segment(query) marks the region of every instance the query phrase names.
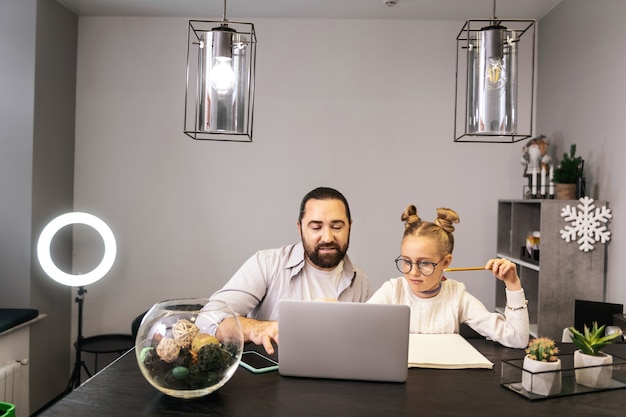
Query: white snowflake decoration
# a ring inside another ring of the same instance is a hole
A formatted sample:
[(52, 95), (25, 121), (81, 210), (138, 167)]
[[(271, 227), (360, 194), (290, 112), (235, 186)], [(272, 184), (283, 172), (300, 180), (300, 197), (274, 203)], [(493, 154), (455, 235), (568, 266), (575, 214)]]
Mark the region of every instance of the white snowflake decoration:
[(561, 238), (568, 242), (575, 240), (579, 245), (579, 250), (586, 252), (594, 249), (594, 243), (598, 242), (605, 243), (609, 241), (611, 233), (605, 225), (612, 216), (611, 211), (605, 206), (598, 208), (595, 207), (594, 200), (588, 197), (583, 197), (577, 206), (580, 211), (568, 205), (562, 209), (561, 215), (567, 222), (571, 222), (571, 225), (566, 225), (564, 229), (560, 231)]

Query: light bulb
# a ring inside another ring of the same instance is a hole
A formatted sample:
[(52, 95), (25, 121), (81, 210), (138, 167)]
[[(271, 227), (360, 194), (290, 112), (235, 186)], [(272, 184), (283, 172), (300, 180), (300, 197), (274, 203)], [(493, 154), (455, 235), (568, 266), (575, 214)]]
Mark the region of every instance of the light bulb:
[(489, 88), (494, 89), (498, 89), (502, 88), (505, 84), (506, 80), (506, 72), (503, 64), (501, 59), (495, 58), (489, 58), (487, 64), (486, 74), (488, 82), (487, 84)]
[(233, 90), (235, 83), (235, 74), (231, 65), (232, 59), (225, 57), (216, 57), (216, 62), (211, 71), (211, 86), (220, 94), (228, 94)]

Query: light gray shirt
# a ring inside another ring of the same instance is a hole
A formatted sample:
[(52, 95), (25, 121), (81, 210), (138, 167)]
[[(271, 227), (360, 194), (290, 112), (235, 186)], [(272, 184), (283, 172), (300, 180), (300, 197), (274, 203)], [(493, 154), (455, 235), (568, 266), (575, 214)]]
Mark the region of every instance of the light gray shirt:
[[(301, 242), (296, 244), (286, 245), (280, 248), (259, 251), (249, 258), (223, 287), (211, 296), (211, 300), (220, 300), (226, 302), (235, 314), (259, 320), (278, 320), (278, 300), (283, 299), (294, 299), (303, 300), (308, 299), (303, 293), (302, 279), (306, 279), (302, 271), (305, 264), (304, 249)], [(326, 298), (333, 298), (339, 301), (364, 302), (371, 296), (372, 292), (368, 277), (358, 266), (354, 266), (347, 255), (343, 258), (343, 271), (335, 294), (325, 294)]]

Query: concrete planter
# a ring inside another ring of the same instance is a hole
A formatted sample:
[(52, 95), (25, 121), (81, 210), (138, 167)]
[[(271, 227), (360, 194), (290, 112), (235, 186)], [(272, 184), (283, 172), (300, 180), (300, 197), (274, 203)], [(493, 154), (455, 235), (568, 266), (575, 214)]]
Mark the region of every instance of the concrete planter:
[(554, 362), (546, 362), (538, 361), (526, 356), (523, 362), (522, 385), (527, 391), (535, 394), (544, 396), (553, 395), (561, 392), (561, 363), (560, 359)]
[(610, 387), (612, 380), (612, 366), (607, 366), (613, 363), (613, 356), (601, 352), (596, 356), (585, 354), (580, 350), (576, 350), (574, 354), (575, 377), (578, 384), (592, 388), (605, 388)]

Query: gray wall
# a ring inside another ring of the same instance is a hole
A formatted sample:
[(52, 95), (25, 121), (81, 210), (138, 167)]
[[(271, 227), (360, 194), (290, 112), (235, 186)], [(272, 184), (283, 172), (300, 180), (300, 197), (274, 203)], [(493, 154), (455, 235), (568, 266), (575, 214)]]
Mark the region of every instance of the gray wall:
[[(69, 288), (55, 284), (41, 272), (36, 261), (35, 241), (45, 223), (53, 216), (71, 210), (73, 205), (74, 120), (76, 51), (78, 19), (53, 0), (4, 0), (0, 5), (0, 74), (1, 131), (0, 154), (0, 189), (2, 196), (0, 207), (0, 307), (35, 308), (47, 314), (47, 318), (31, 326), (30, 339), (30, 409), (34, 412), (63, 391), (67, 383), (70, 360), (71, 292)], [(69, 233), (61, 233), (58, 242), (55, 240), (55, 256), (60, 265), (71, 268), (71, 241)]]
[[(2, 58), (0, 62), (0, 102), (2, 106), (0, 113), (0, 147), (0, 190), (2, 190), (2, 201), (0, 208), (0, 274), (4, 290), (0, 292), (0, 303), (4, 306), (17, 306), (29, 303), (30, 287), (31, 225), (33, 131), (34, 109), (35, 32), (36, 16), (36, 0), (5, 0), (0, 6), (0, 51)], [(6, 290), (10, 285), (11, 291)]]
[[(38, 0), (35, 93), (35, 107), (33, 163), (33, 177), (32, 242), (36, 241), (42, 229), (54, 216), (73, 210), (74, 167), (74, 131), (78, 18), (55, 1), (47, 0)], [(59, 285), (44, 274), (34, 255), (31, 259), (31, 304), (47, 314), (44, 325), (35, 327), (31, 333), (31, 356), (33, 360), (31, 370), (31, 410), (35, 411), (65, 389), (68, 379), (68, 350), (58, 340), (68, 340), (71, 336), (68, 320), (71, 311), (75, 309), (69, 288)], [(54, 254), (58, 265), (66, 270), (71, 270), (72, 249), (71, 228), (67, 228), (64, 233), (59, 233), (54, 242)], [(42, 380), (41, 374), (52, 375)], [(71, 361), (75, 352), (70, 348)]]
[[(458, 144), (452, 143), (455, 53), (455, 37), (463, 22), (254, 19), (259, 41), (254, 143), (241, 144), (192, 141), (182, 134), (186, 40), (186, 20), (175, 18), (80, 17), (77, 87), (75, 207), (101, 216), (111, 225), (120, 245), (119, 257), (109, 276), (90, 287), (85, 326), (91, 334), (126, 331), (133, 317), (160, 299), (210, 295), (256, 250), (298, 240), (295, 224), (299, 200), (309, 189), (322, 184), (342, 189), (352, 204), (354, 223), (350, 252), (354, 260), (369, 272), (374, 288), (398, 274), (392, 263), (398, 251), (402, 228), (399, 216), (406, 204), (415, 203), (424, 218), (433, 219), (436, 207), (449, 206), (460, 213), (454, 262), (456, 266), (480, 265), (495, 253), (496, 200), (522, 197), (521, 145)], [(599, 135), (569, 134), (571, 119), (548, 117), (560, 104), (545, 84), (556, 58), (541, 45), (552, 43), (560, 24), (573, 27), (586, 25), (584, 14), (570, 16), (567, 9), (581, 7), (586, 3), (566, 0), (539, 25), (539, 69), (538, 132), (548, 134), (554, 142), (552, 156), (559, 156), (576, 141), (587, 160), (589, 187), (595, 198), (609, 200), (615, 216), (610, 253), (620, 253), (620, 217), (624, 210), (601, 153), (593, 150)], [(607, 80), (619, 82), (608, 65), (595, 65), (593, 71), (580, 71), (565, 64), (559, 83), (600, 84), (597, 88), (610, 90)], [(490, 308), (494, 307), (494, 282), (489, 274), (475, 272), (454, 275)], [(626, 290), (618, 279), (622, 260), (616, 255), (608, 257), (608, 301), (626, 302)], [(596, 25), (584, 42), (615, 51), (624, 37), (616, 37), (603, 25)], [(586, 7), (614, 17), (622, 5), (602, 0)], [(558, 91), (568, 105), (583, 103), (584, 92), (571, 88)], [(620, 140), (607, 132), (603, 149), (622, 149)], [(75, 255), (74, 270), (88, 270), (92, 262)], [(572, 114), (570, 118), (585, 123), (580, 114)], [(610, 123), (620, 123), (618, 115)]]
[[(304, 194), (318, 185), (334, 186), (345, 193), (351, 204), (354, 220), (350, 254), (369, 274), (376, 289), (386, 280), (399, 275), (392, 261), (398, 254), (403, 227), (399, 216), (407, 204), (415, 203), (424, 218), (433, 220), (438, 206), (451, 207), (460, 213), (454, 262), (458, 266), (481, 265), (495, 253), (496, 199), (521, 196), (523, 182), (519, 154), (522, 145), (453, 144), (455, 38), (463, 22), (253, 19), (258, 33), (256, 109), (253, 144), (192, 141), (182, 133), (186, 58), (187, 20), (178, 18), (80, 17), (77, 83), (75, 209), (93, 212), (108, 222), (119, 241), (119, 256), (110, 274), (90, 287), (84, 326), (93, 334), (127, 331), (132, 318), (157, 301), (168, 298), (211, 295), (256, 250), (298, 241), (296, 225), (299, 203)], [(457, 275), (489, 306), (494, 304), (494, 281), (489, 274), (471, 272)], [(92, 265), (75, 255), (74, 270), (88, 270)]]
[(622, 19), (626, 14), (626, 2), (615, 0), (564, 0), (541, 21), (539, 51), (538, 110), (537, 125), (539, 131), (552, 138), (560, 151), (558, 156), (567, 151), (571, 143), (577, 143), (577, 153), (584, 157), (589, 196), (608, 201), (613, 214), (609, 227), (612, 232), (611, 241), (608, 247), (608, 258), (606, 296), (607, 301), (626, 304), (626, 282), (623, 278), (626, 262), (626, 199), (621, 181), (626, 177), (626, 166), (624, 162), (626, 147), (623, 136), (626, 129), (623, 100), (626, 95), (626, 82), (622, 71), (626, 66), (626, 55), (622, 52), (626, 37), (626, 29)]

